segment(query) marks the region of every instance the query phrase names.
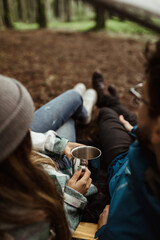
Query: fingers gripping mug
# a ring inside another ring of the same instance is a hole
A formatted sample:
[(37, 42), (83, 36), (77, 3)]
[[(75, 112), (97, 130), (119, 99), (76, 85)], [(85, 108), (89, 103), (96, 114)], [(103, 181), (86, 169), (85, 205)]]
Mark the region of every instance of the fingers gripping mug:
[[(72, 169), (73, 175), (77, 169), (82, 168), (83, 172), (88, 164), (93, 169), (98, 169), (99, 172), (100, 159), (101, 153), (101, 152), (98, 148), (91, 146), (79, 146), (81, 147), (77, 147), (73, 149), (72, 149), (71, 153), (73, 157), (73, 162)], [(95, 178), (95, 173), (94, 176)]]

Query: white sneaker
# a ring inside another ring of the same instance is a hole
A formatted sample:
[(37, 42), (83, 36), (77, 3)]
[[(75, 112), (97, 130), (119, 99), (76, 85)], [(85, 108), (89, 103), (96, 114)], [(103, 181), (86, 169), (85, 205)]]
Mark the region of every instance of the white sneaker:
[(79, 83), (75, 85), (73, 89), (77, 92), (83, 97), (83, 96), (86, 91), (86, 87), (83, 83)]
[(85, 108), (87, 112), (87, 118), (85, 122), (85, 124), (89, 124), (91, 120), (92, 116), (92, 112), (93, 108), (97, 101), (97, 92), (93, 89), (90, 89), (86, 90), (86, 91), (83, 96), (83, 105)]

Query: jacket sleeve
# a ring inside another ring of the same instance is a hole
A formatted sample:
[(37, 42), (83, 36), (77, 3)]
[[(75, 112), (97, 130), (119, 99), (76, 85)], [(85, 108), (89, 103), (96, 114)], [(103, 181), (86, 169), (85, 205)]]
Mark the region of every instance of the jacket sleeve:
[(78, 225), (81, 220), (82, 215), (85, 208), (87, 204), (87, 198), (80, 193), (73, 189), (68, 186), (67, 187), (67, 183), (70, 178), (71, 177), (67, 174), (65, 174), (57, 169), (55, 169), (51, 166), (45, 166), (47, 165), (43, 166), (44, 170), (48, 173), (54, 182), (59, 193), (60, 193), (64, 200), (64, 207), (67, 219), (68, 222), (72, 233), (74, 232)]
[(100, 229), (99, 228), (95, 234), (95, 239), (97, 239), (97, 238), (101, 239), (101, 236), (103, 239), (103, 233), (107, 225), (103, 225)]
[(131, 136), (136, 139), (137, 137), (136, 133), (138, 128), (137, 124), (136, 126), (134, 126), (130, 133)]
[(60, 158), (63, 156), (65, 147), (68, 141), (66, 138), (62, 138), (56, 134), (56, 132), (49, 130), (48, 132), (44, 133), (39, 133), (31, 131), (31, 135), (33, 150), (43, 153), (47, 155), (53, 155), (58, 158)]
[(72, 234), (73, 234), (81, 220), (83, 214), (83, 210), (84, 210), (87, 204), (87, 198), (80, 193), (66, 185), (64, 189), (64, 207), (66, 214), (67, 218)]
[(87, 200), (86, 196), (92, 195), (96, 193), (97, 193), (98, 190), (97, 189), (92, 183), (87, 194), (84, 196), (80, 193), (66, 185), (64, 189), (64, 206), (69, 224), (71, 229), (72, 234), (76, 229), (81, 220), (83, 213), (87, 204)]

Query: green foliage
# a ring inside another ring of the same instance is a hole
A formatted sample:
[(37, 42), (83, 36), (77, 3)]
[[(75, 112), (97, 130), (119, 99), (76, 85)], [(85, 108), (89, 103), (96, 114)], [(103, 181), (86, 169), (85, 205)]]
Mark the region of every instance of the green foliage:
[[(7, 8), (2, 9), (2, 0), (0, 1), (1, 10), (0, 13), (0, 24), (3, 28), (3, 26), (10, 27), (9, 22), (5, 22), (4, 12), (6, 15), (7, 20), (11, 19), (11, 27), (13, 22), (13, 27), (18, 30), (23, 30), (38, 29), (38, 24), (33, 22), (38, 22), (40, 27), (47, 27), (52, 29), (70, 31), (98, 31), (96, 23), (98, 23), (97, 16), (97, 10), (91, 5), (87, 4), (80, 0), (75, 1), (75, 0), (38, 0), (15, 0), (17, 1), (9, 0), (3, 0), (4, 4), (3, 5)], [(154, 35), (154, 32), (135, 23), (130, 21), (126, 20), (121, 21), (119, 18), (114, 16), (110, 19), (106, 20), (104, 29), (102, 28), (104, 32), (118, 33), (137, 34), (150, 34)], [(160, 20), (152, 19), (153, 23), (160, 25)], [(106, 16), (113, 16), (106, 11)], [(11, 18), (7, 17), (9, 11)], [(67, 2), (71, 4), (66, 5)], [(10, 5), (6, 5), (7, 2)], [(104, 18), (103, 20), (103, 26), (104, 24)], [(71, 22), (64, 22), (69, 21)]]
[(77, 31), (89, 31), (92, 27), (93, 29), (94, 23), (95, 25), (94, 21), (88, 20), (89, 21), (85, 20), (87, 21), (75, 21), (66, 23), (64, 22), (57, 22), (55, 21), (48, 24), (49, 28), (56, 29), (64, 30)]
[(95, 17), (95, 13), (93, 9), (90, 5), (85, 4), (81, 1), (80, 0), (77, 4), (75, 1), (72, 1), (72, 20), (75, 21), (84, 21), (88, 20), (87, 21), (92, 19), (92, 21)]
[(14, 23), (13, 24), (14, 28), (17, 30), (34, 30), (39, 28), (39, 27), (38, 23), (26, 24), (28, 23), (20, 22), (16, 22)]
[(116, 17), (112, 19), (111, 19), (106, 22), (106, 29), (108, 29), (108, 31), (119, 33), (123, 33), (140, 34), (154, 34), (154, 32), (135, 23), (127, 20), (123, 21), (121, 21), (117, 18)]
[[(154, 34), (152, 35), (156, 34), (150, 30), (130, 21), (124, 20), (126, 21), (121, 21), (117, 18), (113, 18), (106, 21), (106, 28), (102, 31), (107, 32), (123, 33), (136, 34)], [(48, 24), (48, 28), (59, 30), (77, 31), (81, 31), (85, 32), (86, 31), (94, 30), (95, 22), (94, 20), (86, 20), (84, 21), (74, 21), (66, 23), (65, 22), (57, 21), (53, 21), (49, 23)], [(15, 24), (14, 22), (14, 28), (18, 30), (25, 30), (34, 29), (38, 29), (38, 24), (36, 23), (32, 24), (28, 24), (20, 22), (16, 22)]]

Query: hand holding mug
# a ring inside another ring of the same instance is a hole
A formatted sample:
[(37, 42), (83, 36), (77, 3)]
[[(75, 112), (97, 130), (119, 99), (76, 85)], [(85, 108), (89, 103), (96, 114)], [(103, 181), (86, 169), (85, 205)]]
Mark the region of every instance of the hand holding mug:
[(79, 192), (80, 193), (84, 195), (87, 193), (90, 186), (92, 182), (92, 179), (90, 178), (91, 172), (86, 168), (84, 173), (82, 177), (81, 178), (82, 170), (82, 169), (76, 171), (72, 177), (68, 182), (67, 185), (72, 188)]
[(85, 146), (83, 145), (78, 143), (72, 142), (67, 142), (66, 146), (64, 150), (64, 153), (70, 161), (73, 160), (73, 155), (72, 157), (71, 151), (75, 148), (81, 146)]

